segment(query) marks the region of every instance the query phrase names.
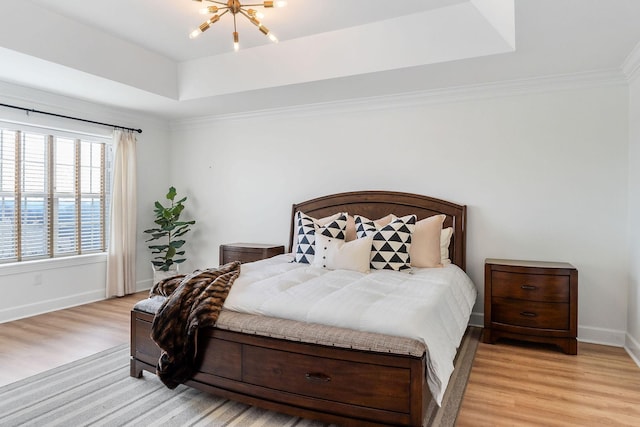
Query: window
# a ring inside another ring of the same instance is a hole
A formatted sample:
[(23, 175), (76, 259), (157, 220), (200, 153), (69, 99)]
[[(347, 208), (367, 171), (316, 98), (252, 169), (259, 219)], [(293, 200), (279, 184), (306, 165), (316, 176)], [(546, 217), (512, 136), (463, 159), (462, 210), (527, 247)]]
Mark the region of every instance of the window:
[(107, 251), (107, 224), (110, 169), (110, 148), (109, 139), (95, 136), (76, 135), (65, 132), (0, 123), (0, 262), (12, 262), (75, 255)]

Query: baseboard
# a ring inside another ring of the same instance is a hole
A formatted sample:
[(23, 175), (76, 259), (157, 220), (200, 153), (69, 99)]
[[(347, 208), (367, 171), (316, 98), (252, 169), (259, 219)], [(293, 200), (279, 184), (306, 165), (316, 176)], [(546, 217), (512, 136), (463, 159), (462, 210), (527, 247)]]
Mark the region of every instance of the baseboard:
[[(4, 323), (54, 311), (74, 307), (80, 305), (101, 301), (106, 299), (104, 290), (95, 290), (88, 292), (70, 295), (62, 297), (4, 309), (0, 309), (0, 323)], [(152, 279), (147, 279), (136, 283), (136, 292), (147, 291), (151, 289)]]
[(626, 340), (624, 348), (637, 365), (640, 367), (640, 343), (636, 340), (628, 332), (626, 335)]
[(102, 289), (77, 294), (69, 295), (62, 297), (19, 306), (0, 310), (0, 323), (3, 323), (37, 315), (90, 303), (105, 299), (105, 291)]
[(620, 347), (625, 347), (625, 338), (626, 332), (624, 331), (593, 327), (579, 326), (578, 329), (578, 341), (582, 342)]
[(471, 326), (480, 327), (484, 327), (484, 314), (482, 313), (474, 313), (476, 312), (472, 313), (471, 314), (468, 324)]
[(146, 290), (150, 290), (153, 284), (153, 279), (145, 279), (147, 280), (142, 280), (137, 282), (136, 285), (136, 292), (144, 291)]

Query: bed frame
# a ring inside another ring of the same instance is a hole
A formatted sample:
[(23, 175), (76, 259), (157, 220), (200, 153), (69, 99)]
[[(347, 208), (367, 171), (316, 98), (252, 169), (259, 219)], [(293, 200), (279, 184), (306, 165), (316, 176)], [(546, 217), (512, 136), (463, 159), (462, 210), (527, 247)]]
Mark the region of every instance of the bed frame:
[[(418, 357), (355, 350), (303, 343), (212, 328), (207, 328), (199, 333), (198, 345), (201, 362), (199, 370), (186, 385), (220, 396), (266, 409), (342, 425), (373, 426), (389, 425), (422, 426), (431, 397), (426, 380), (425, 355)], [(465, 270), (465, 249), (466, 207), (434, 198), (407, 193), (384, 191), (364, 191), (337, 194), (318, 198), (292, 205), (290, 248), (293, 241), (295, 227), (294, 220), (295, 212), (300, 210), (313, 217), (319, 218), (338, 212), (348, 212), (374, 219), (393, 213), (398, 216), (414, 214), (420, 219), (437, 214), (446, 214), (445, 227), (453, 227), (454, 231), (450, 246), (450, 257), (453, 263)], [(152, 315), (132, 309), (131, 318), (131, 352), (130, 375), (139, 378), (144, 370), (154, 373), (160, 350), (150, 338)]]

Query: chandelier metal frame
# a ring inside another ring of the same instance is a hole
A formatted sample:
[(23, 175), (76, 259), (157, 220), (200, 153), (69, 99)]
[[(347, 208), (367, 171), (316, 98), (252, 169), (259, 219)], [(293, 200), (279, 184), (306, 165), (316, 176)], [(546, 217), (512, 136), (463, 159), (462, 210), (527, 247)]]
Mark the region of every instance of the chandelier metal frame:
[(274, 8), (283, 6), (287, 3), (283, 1), (265, 1), (261, 3), (244, 4), (239, 0), (229, 0), (225, 2), (212, 0), (193, 0), (201, 3), (204, 1), (216, 4), (205, 7), (199, 11), (203, 14), (212, 14), (208, 20), (204, 22), (195, 30), (190, 34), (189, 38), (194, 38), (207, 30), (214, 24), (219, 21), (221, 17), (228, 13), (232, 13), (234, 32), (233, 30), (234, 51), (239, 50), (239, 37), (237, 29), (237, 22), (236, 17), (239, 15), (243, 16), (256, 26), (266, 36), (275, 43), (279, 42), (277, 38), (268, 28), (263, 25), (259, 19), (261, 14), (252, 7)]

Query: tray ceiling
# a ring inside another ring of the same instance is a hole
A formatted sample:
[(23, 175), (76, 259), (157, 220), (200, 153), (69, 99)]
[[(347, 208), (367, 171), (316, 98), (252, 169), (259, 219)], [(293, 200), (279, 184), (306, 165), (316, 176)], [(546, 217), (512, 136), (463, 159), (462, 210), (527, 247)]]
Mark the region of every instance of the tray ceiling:
[(0, 4), (0, 15), (4, 17), (0, 32), (0, 80), (171, 118), (218, 114), (399, 93), (603, 70), (620, 70), (622, 63), (640, 40), (640, 2), (633, 0), (372, 0), (288, 0), (288, 7), (265, 10), (264, 22), (281, 40), (277, 45), (270, 42), (248, 21), (239, 20), (241, 51), (233, 53), (230, 23), (224, 18), (195, 41), (187, 36), (204, 19), (196, 12), (203, 4), (187, 0), (108, 0), (3, 0)]

